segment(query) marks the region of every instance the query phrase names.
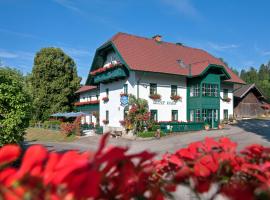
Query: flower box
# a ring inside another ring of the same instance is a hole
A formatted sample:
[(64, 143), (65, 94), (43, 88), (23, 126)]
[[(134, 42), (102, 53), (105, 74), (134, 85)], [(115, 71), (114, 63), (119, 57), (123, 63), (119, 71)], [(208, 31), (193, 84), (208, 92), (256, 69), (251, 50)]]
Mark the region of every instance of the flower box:
[(231, 100), (232, 99), (228, 97), (226, 98), (221, 99), (225, 102), (230, 102)]
[(102, 98), (103, 102), (108, 102), (109, 100), (110, 99), (106, 96)]
[(161, 99), (161, 95), (159, 94), (153, 94), (148, 97), (151, 98), (153, 100), (160, 100)]
[(89, 73), (94, 76), (96, 75), (104, 72), (117, 67), (122, 66), (122, 64), (118, 62), (116, 63), (112, 64), (114, 63), (112, 63), (109, 65), (105, 67), (101, 67)]
[(79, 102), (74, 103), (75, 106), (81, 106), (86, 105), (99, 104), (99, 100), (91, 100), (93, 101)]
[(124, 93), (120, 93), (120, 95), (121, 97), (126, 96), (128, 96), (128, 94)]
[(109, 122), (108, 120), (103, 120), (103, 122), (102, 120), (103, 124), (107, 125)]
[(176, 101), (180, 101), (182, 98), (182, 97), (178, 95), (174, 95), (170, 97), (171, 99), (172, 100), (176, 102)]

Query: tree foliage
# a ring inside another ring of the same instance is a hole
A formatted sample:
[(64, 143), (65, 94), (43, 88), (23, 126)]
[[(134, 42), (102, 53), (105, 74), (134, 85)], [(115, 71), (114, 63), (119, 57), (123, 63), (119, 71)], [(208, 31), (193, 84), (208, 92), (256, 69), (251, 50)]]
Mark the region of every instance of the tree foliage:
[(80, 77), (78, 77), (77, 72), (76, 65), (72, 58), (65, 54), (61, 49), (57, 48), (42, 48), (36, 55), (34, 60), (34, 64), (31, 75), (30, 80), (32, 93), (34, 101), (33, 102), (34, 109), (33, 118), (36, 120), (44, 120), (48, 118), (52, 113), (61, 112), (71, 111), (76, 97), (74, 93), (80, 86)]
[(28, 125), (30, 117), (31, 101), (30, 95), (26, 92), (25, 81), (23, 75), (17, 70), (5, 67), (0, 67), (0, 146), (10, 143), (19, 143), (23, 141), (23, 138), (25, 129)]
[(243, 69), (240, 73), (240, 77), (247, 83), (255, 83), (256, 85), (269, 100), (270, 96), (270, 62), (267, 63), (269, 64), (262, 64), (259, 68), (258, 70), (253, 67), (251, 67), (247, 70)]

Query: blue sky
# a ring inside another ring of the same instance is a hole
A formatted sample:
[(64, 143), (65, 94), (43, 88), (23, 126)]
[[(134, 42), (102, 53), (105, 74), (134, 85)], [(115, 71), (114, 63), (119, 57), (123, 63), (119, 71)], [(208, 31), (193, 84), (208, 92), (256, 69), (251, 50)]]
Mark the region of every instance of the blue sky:
[(92, 60), (96, 48), (117, 32), (124, 32), (149, 37), (159, 33), (163, 36), (163, 40), (171, 42), (180, 42), (188, 46), (203, 48), (217, 57), (222, 57), (233, 67), (239, 70), (252, 66), (256, 67), (270, 60), (270, 18), (269, 13), (270, 1), (266, 0), (257, 1), (253, 0), (177, 0), (41, 0), (0, 0), (0, 59), (2, 64), (19, 68), (24, 74), (32, 70), (34, 54), (42, 47), (60, 47), (76, 61), (79, 75), (86, 79)]

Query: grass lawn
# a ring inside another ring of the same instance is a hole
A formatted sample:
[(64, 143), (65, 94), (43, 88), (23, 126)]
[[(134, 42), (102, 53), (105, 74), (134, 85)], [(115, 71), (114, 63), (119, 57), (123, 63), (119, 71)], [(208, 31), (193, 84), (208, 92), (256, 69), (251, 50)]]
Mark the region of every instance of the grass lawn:
[(72, 135), (67, 137), (67, 136), (59, 131), (47, 130), (48, 129), (34, 128), (28, 128), (26, 131), (25, 140), (28, 141), (44, 141), (49, 142), (47, 141), (54, 142), (71, 142), (75, 140), (76, 140), (76, 136)]

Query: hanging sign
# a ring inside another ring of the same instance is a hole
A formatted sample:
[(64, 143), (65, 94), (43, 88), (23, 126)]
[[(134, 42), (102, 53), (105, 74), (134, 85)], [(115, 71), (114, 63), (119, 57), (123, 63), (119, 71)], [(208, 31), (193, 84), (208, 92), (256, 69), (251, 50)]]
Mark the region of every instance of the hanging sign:
[(120, 100), (121, 106), (126, 107), (128, 104), (128, 96), (124, 96), (126, 95), (122, 96), (121, 95)]

